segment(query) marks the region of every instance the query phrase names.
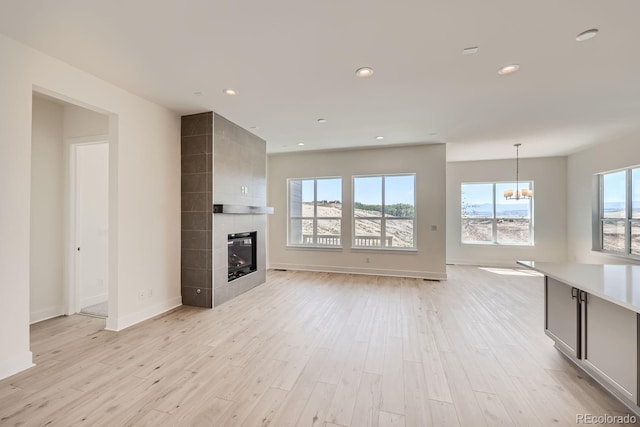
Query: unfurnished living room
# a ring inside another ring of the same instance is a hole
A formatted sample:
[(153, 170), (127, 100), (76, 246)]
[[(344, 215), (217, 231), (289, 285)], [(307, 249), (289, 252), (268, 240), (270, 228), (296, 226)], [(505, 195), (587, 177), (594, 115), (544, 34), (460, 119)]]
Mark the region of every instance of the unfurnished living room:
[(0, 1), (0, 426), (458, 426), (637, 425), (640, 409), (640, 58), (634, 54), (640, 35), (640, 2), (631, 0), (441, 2), (430, 0), (316, 2), (281, 0), (271, 2), (202, 0), (70, 1)]

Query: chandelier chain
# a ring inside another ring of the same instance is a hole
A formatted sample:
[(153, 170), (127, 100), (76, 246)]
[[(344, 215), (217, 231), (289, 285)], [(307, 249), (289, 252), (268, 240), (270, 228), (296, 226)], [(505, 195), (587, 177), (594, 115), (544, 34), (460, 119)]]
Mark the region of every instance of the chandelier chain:
[(518, 200), (520, 196), (519, 189), (519, 149), (520, 143), (516, 143), (518, 144), (514, 144), (516, 148), (516, 197)]

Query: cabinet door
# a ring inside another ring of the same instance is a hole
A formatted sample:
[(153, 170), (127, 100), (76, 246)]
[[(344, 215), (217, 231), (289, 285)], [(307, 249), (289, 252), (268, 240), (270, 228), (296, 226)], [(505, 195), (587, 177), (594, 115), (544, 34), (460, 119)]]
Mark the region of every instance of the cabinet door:
[(585, 309), (585, 337), (584, 354), (585, 364), (603, 378), (616, 389), (633, 402), (638, 402), (638, 326), (637, 313), (592, 295), (588, 294)]
[(580, 308), (578, 300), (577, 290), (571, 286), (550, 277), (545, 277), (545, 333), (556, 341), (556, 345), (563, 352), (574, 356), (580, 359)]

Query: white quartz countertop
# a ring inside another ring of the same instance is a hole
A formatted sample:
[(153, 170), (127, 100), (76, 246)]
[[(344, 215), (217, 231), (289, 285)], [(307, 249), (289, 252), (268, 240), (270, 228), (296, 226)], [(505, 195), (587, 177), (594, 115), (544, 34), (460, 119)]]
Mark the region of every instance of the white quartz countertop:
[(640, 314), (640, 265), (583, 264), (524, 261), (518, 261), (518, 264), (527, 267), (593, 295), (633, 311)]

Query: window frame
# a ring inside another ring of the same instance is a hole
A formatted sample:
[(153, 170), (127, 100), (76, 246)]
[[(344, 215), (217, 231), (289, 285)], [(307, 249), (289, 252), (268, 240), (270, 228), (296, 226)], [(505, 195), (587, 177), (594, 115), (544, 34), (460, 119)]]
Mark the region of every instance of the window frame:
[[(637, 169), (640, 173), (640, 165), (636, 165), (619, 169), (598, 173), (594, 175), (594, 186), (595, 194), (592, 212), (592, 250), (598, 252), (605, 254), (628, 259), (640, 260), (640, 254), (632, 254), (632, 231), (634, 225), (640, 225), (640, 217), (633, 219), (633, 171)], [(604, 210), (605, 206), (604, 193), (604, 176), (621, 172), (625, 172), (625, 199), (624, 216), (620, 218), (610, 217), (605, 217)], [(615, 221), (624, 223), (624, 252), (618, 252), (610, 250), (604, 249), (604, 223), (607, 221)]]
[[(324, 176), (322, 177), (311, 177), (289, 178), (286, 179), (287, 191), (287, 247), (296, 248), (311, 248), (334, 249), (341, 249), (343, 240), (343, 225), (344, 207), (343, 180), (342, 176)], [(341, 217), (318, 217), (318, 180), (328, 180), (335, 179), (340, 180)], [(314, 195), (313, 208), (313, 217), (303, 216), (291, 216), (291, 182), (296, 181), (310, 181), (313, 180)], [(340, 232), (338, 236), (340, 240), (340, 244), (336, 245), (318, 243), (318, 219), (323, 220), (338, 220), (340, 223)], [(291, 243), (291, 228), (292, 220), (312, 220), (313, 226), (312, 243), (308, 244), (302, 243)]]
[[(459, 203), (460, 213), (460, 232), (459, 236), (461, 245), (503, 246), (517, 246), (526, 247), (535, 246), (534, 223), (534, 200), (535, 196), (528, 198), (530, 215), (529, 222), (529, 238), (526, 243), (512, 242), (498, 242), (498, 220), (508, 218), (498, 216), (496, 207), (498, 198), (497, 191), (497, 185), (515, 183), (515, 181), (482, 181), (480, 182), (460, 182), (460, 199)], [(492, 185), (492, 205), (493, 205), (491, 221), (492, 227), (491, 233), (492, 241), (465, 241), (463, 237), (463, 221), (467, 218), (474, 218), (463, 216), (462, 209), (462, 187), (465, 185)], [(535, 195), (534, 188), (534, 180), (523, 180), (517, 182), (520, 184), (529, 184), (529, 187), (533, 193)]]
[[(416, 225), (418, 216), (417, 209), (417, 173), (388, 173), (386, 174), (372, 174), (352, 175), (351, 184), (352, 201), (351, 218), (352, 225), (351, 236), (351, 250), (396, 251), (416, 252), (418, 250), (417, 229)], [(414, 184), (413, 189), (413, 216), (409, 217), (392, 217), (391, 220), (410, 220), (413, 222), (412, 233), (413, 246), (409, 247), (399, 247), (387, 246), (386, 225), (387, 216), (385, 214), (386, 206), (385, 202), (386, 198), (386, 192), (385, 177), (397, 177), (399, 176), (409, 176), (413, 177)], [(356, 188), (356, 178), (381, 178), (381, 211), (379, 217), (370, 217), (370, 219), (379, 220), (381, 229), (380, 240), (384, 245), (378, 246), (374, 246), (356, 245), (356, 219), (369, 219), (355, 216), (356, 202), (355, 194)]]

